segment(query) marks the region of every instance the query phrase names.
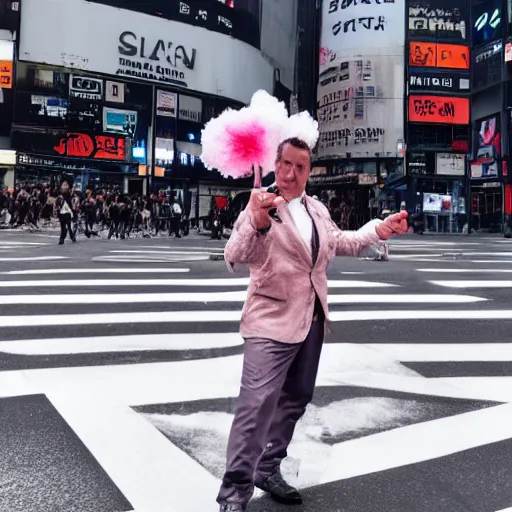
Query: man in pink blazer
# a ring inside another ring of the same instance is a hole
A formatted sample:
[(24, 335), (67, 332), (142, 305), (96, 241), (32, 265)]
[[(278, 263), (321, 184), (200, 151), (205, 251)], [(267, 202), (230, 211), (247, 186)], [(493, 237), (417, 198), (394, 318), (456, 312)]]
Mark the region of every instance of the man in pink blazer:
[[(305, 142), (292, 137), (279, 146), (276, 162), (276, 182), (280, 195), (253, 189), (249, 203), (238, 219), (225, 250), (225, 260), (231, 269), (237, 264), (249, 265), (251, 278), (241, 320), (241, 333), (245, 341), (241, 387), (227, 449), (227, 466), (217, 501), (220, 505), (220, 512), (244, 512), (255, 486), (269, 493), (277, 501), (287, 504), (301, 504), (302, 499), (298, 491), (285, 482), (280, 472), (280, 464), (285, 457), (297, 422), (302, 416), (313, 395), (325, 328), (329, 328), (326, 267), (335, 255), (357, 256), (368, 246), (397, 234), (404, 234), (408, 231), (406, 211), (396, 214), (374, 228), (358, 231), (340, 231), (332, 221), (328, 211), (323, 204), (305, 194), (311, 163), (310, 149)], [(269, 210), (277, 208), (277, 215), (269, 216)]]

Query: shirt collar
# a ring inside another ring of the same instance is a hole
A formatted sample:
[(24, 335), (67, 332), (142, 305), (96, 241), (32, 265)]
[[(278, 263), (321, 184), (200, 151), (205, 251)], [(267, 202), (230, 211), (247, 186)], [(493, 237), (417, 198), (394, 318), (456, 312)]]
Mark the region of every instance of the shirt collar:
[(291, 205), (296, 206), (300, 204), (304, 205), (305, 201), (305, 192), (303, 192), (300, 196), (289, 201), (288, 204)]

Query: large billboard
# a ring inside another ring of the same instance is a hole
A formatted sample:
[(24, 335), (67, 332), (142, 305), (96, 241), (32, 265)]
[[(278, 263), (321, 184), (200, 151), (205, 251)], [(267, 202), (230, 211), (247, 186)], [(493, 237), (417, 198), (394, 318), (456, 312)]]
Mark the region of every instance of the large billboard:
[(411, 95), (409, 98), (409, 121), (414, 122), (444, 124), (468, 124), (470, 119), (470, 107), (469, 98), (452, 97), (444, 96)]
[(485, 43), (501, 38), (503, 34), (502, 9), (502, 4), (501, 0), (485, 0), (477, 2), (471, 2), (471, 9), (473, 24), (472, 30), (473, 48)]
[(436, 37), (455, 40), (468, 41), (470, 36), (469, 23), (469, 14), (466, 0), (411, 0), (408, 4), (408, 35), (411, 37)]
[(404, 0), (381, 2), (361, 2), (348, 0), (332, 1), (324, 0), (322, 12), (320, 71), (317, 94), (320, 137), (317, 156), (321, 159), (352, 158), (371, 158), (377, 155), (393, 157), (397, 155), (397, 141), (403, 137), (403, 130), (404, 14)]
[(260, 88), (273, 93), (274, 79), (274, 68), (257, 49), (228, 36), (197, 27), (135, 12), (80, 0), (23, 0), (19, 60), (48, 64), (169, 85), (221, 96), (243, 102), (249, 102), (254, 92)]
[(418, 42), (414, 41), (409, 43), (409, 65), (419, 67), (458, 69), (470, 69), (470, 54), (469, 47), (461, 45), (435, 43), (429, 42)]

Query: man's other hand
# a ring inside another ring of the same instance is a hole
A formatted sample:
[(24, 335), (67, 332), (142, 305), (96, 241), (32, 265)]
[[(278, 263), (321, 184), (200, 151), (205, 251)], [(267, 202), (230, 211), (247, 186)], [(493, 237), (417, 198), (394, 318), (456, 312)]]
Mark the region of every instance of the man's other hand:
[(375, 229), (377, 234), (381, 240), (386, 240), (390, 238), (395, 235), (403, 235), (408, 233), (409, 229), (407, 221), (408, 214), (405, 210), (388, 217), (385, 221), (378, 225)]

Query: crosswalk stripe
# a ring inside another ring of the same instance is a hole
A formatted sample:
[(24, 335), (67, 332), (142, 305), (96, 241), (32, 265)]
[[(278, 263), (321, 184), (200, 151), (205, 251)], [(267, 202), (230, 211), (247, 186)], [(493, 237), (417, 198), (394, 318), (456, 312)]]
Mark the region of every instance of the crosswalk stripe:
[(0, 258), (0, 262), (13, 262), (28, 261), (32, 262), (37, 261), (41, 261), (60, 260), (69, 259), (68, 257), (60, 256), (40, 256), (38, 257), (15, 257), (3, 258), (5, 257)]
[[(49, 294), (39, 295), (0, 295), (0, 305), (41, 304), (126, 304), (157, 303), (236, 303), (246, 301), (247, 291), (240, 291), (211, 293), (207, 292), (189, 293), (142, 293), (120, 294), (65, 294), (53, 295)], [(469, 303), (482, 302), (488, 299), (465, 295), (431, 294), (400, 294), (396, 295), (386, 294), (345, 294), (341, 295), (328, 295), (328, 304), (389, 304), (412, 303), (419, 304), (424, 303), (443, 304)]]
[(109, 255), (105, 256), (101, 256), (93, 257), (91, 261), (107, 262), (130, 263), (149, 263), (153, 264), (158, 263), (172, 263), (196, 261), (204, 261), (209, 259), (209, 255), (199, 255), (185, 256), (169, 255), (165, 258), (148, 256), (145, 258), (138, 256), (122, 256)]
[(50, 245), (49, 243), (41, 242), (29, 242), (15, 241), (17, 242), (9, 241), (0, 241), (0, 246), (21, 246), (19, 247), (26, 246), (28, 247), (33, 246), (39, 246)]
[[(162, 323), (206, 323), (239, 322), (241, 318), (241, 311), (209, 310), (193, 311), (108, 313), (88, 314), (31, 315), (11, 316), (0, 316), (0, 327), (20, 327), (80, 325)], [(375, 321), (416, 320), (497, 320), (512, 320), (512, 310), (476, 310), (469, 312), (465, 310), (383, 310), (373, 311), (335, 311), (330, 313), (329, 318), (333, 322)]]
[(421, 343), (421, 344), (409, 343), (403, 344), (393, 343), (387, 344), (366, 344), (365, 346), (378, 352), (383, 353), (401, 362), (455, 362), (466, 361), (479, 362), (502, 361), (512, 361), (512, 343), (489, 343), (473, 344), (469, 343), (463, 345), (459, 343)]
[(512, 269), (482, 269), (478, 268), (464, 269), (459, 268), (449, 269), (441, 268), (437, 269), (433, 268), (426, 268), (422, 269), (416, 269), (417, 272), (432, 273), (512, 273)]
[(39, 339), (4, 341), (0, 342), (0, 352), (21, 355), (44, 355), (73, 354), (146, 351), (156, 351), (161, 350), (172, 351), (216, 349), (240, 346), (244, 342), (239, 333), (223, 333), (194, 333), (172, 334), (142, 335), (110, 336)]
[[(162, 251), (148, 250), (144, 251), (140, 250), (112, 250), (108, 253), (117, 254), (124, 254), (122, 255), (131, 254), (151, 254), (162, 255), (162, 256), (171, 254), (184, 255), (208, 255), (213, 251), (184, 251), (174, 250)], [(220, 252), (219, 250), (214, 252)]]
[[(248, 286), (250, 278), (220, 278), (218, 279), (132, 279), (108, 279), (102, 280), (98, 279), (90, 280), (48, 280), (26, 281), (0, 281), (0, 288), (43, 287), (47, 287), (110, 286), (181, 286), (185, 287), (192, 286)], [(333, 280), (328, 282), (328, 286), (334, 288), (376, 288), (397, 287), (398, 285), (377, 282), (363, 281), (339, 281)]]
[(107, 274), (126, 273), (186, 273), (190, 272), (190, 268), (154, 268), (156, 267), (148, 268), (130, 268), (122, 267), (120, 268), (65, 268), (43, 269), (16, 270), (10, 271), (0, 272), (0, 274), (9, 275), (40, 275), (69, 274), (73, 275), (84, 274), (99, 274), (103, 273)]
[(330, 320), (334, 322), (353, 321), (384, 321), (407, 320), (465, 320), (469, 321), (474, 320), (507, 320), (512, 319), (512, 310), (431, 310), (380, 310), (378, 311), (352, 311), (348, 312), (336, 311), (330, 313)]
[(432, 284), (439, 286), (445, 287), (462, 289), (467, 288), (508, 288), (512, 287), (512, 280), (499, 280), (501, 281), (493, 280), (463, 280), (459, 281), (451, 280), (446, 281), (428, 281)]

